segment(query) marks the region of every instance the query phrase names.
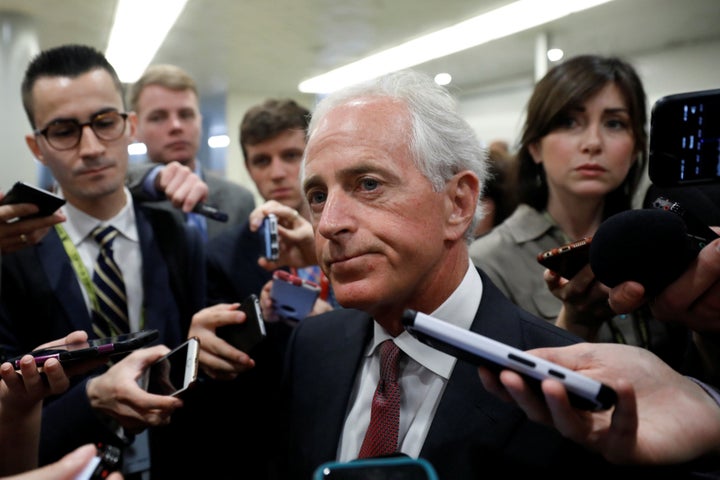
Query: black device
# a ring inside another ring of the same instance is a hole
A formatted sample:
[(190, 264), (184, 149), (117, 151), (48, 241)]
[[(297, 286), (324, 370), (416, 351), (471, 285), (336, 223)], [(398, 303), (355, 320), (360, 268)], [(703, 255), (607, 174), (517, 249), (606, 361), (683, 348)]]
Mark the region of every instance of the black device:
[(251, 352), (254, 347), (263, 341), (266, 336), (264, 320), (258, 297), (254, 294), (250, 294), (243, 302), (240, 308), (246, 315), (246, 319), (243, 323), (226, 325), (221, 326), (216, 329), (217, 336), (223, 339), (238, 349), (247, 353)]
[(138, 380), (138, 384), (144, 389), (150, 393), (161, 395), (170, 395), (175, 396), (180, 394), (192, 386), (197, 381), (198, 369), (199, 341), (196, 337), (192, 337), (187, 340), (145, 369)]
[(668, 95), (657, 100), (652, 107), (649, 148), (649, 175), (652, 182), (660, 187), (713, 183), (720, 181), (720, 89), (714, 89)]
[(227, 213), (221, 211), (215, 207), (204, 203), (200, 202), (195, 205), (192, 211), (199, 214), (217, 221), (222, 222), (227, 222), (229, 217)]
[[(41, 366), (50, 358), (57, 358), (61, 364), (67, 365), (84, 360), (100, 357), (108, 357), (125, 353), (147, 345), (159, 337), (159, 331), (155, 329), (148, 329), (104, 338), (88, 339), (87, 341), (53, 346), (28, 352), (35, 358), (36, 365)], [(20, 361), (23, 355), (7, 360), (12, 363), (16, 369), (20, 369)]]
[(589, 263), (589, 254), (592, 237), (585, 237), (585, 238), (556, 247), (538, 254), (537, 261), (542, 265), (559, 274), (566, 279), (570, 279)]
[(51, 215), (67, 202), (66, 200), (48, 191), (24, 182), (18, 181), (11, 188), (0, 202), (0, 205), (24, 203), (30, 203), (38, 206), (39, 211), (33, 214), (21, 218), (24, 219), (43, 217)]
[(540, 384), (543, 379), (551, 378), (561, 382), (567, 390), (570, 402), (576, 408), (594, 411), (607, 409), (613, 406), (617, 400), (617, 394), (611, 387), (567, 368), (487, 337), (459, 327), (450, 323), (407, 308), (403, 315), (403, 325), (406, 330), (422, 342), (443, 352), (478, 366), (482, 365), (496, 372), (506, 369), (512, 370), (523, 376), (536, 391), (540, 391)]
[(107, 444), (97, 444), (98, 452), (96, 456), (92, 458), (83, 470), (76, 476), (74, 480), (104, 480), (110, 473), (119, 469), (122, 456), (122, 452), (120, 448), (116, 446)]
[(313, 480), (439, 480), (436, 471), (428, 461), (422, 458), (413, 458), (403, 455), (360, 459), (347, 462), (333, 461), (327, 462), (321, 465), (314, 471)]
[(271, 261), (277, 261), (279, 257), (278, 219), (275, 214), (270, 213), (264, 218), (262, 223), (258, 230), (258, 234), (261, 242), (262, 251), (265, 258)]

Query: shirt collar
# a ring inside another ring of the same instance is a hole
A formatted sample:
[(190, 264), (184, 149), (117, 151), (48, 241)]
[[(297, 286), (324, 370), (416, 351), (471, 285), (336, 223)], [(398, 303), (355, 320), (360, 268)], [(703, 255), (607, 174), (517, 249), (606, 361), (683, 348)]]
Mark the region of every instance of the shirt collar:
[[(460, 285), (445, 301), (439, 308), (429, 314), (435, 317), (468, 330), (473, 322), (482, 297), (483, 285), (479, 273), (470, 260), (468, 268)], [(401, 350), (411, 358), (436, 374), (448, 380), (457, 359), (421, 342), (406, 331), (404, 331), (393, 340)], [(374, 332), (372, 344), (367, 352), (368, 356), (373, 354), (376, 348), (385, 340), (393, 338), (387, 331), (376, 322), (374, 322)]]
[(126, 197), (126, 204), (114, 217), (107, 221), (102, 221), (85, 213), (68, 203), (63, 206), (67, 219), (63, 226), (75, 246), (77, 246), (99, 225), (111, 225), (117, 229), (120, 234), (133, 241), (138, 242), (139, 238), (137, 230), (133, 200), (129, 191), (125, 186), (124, 190)]

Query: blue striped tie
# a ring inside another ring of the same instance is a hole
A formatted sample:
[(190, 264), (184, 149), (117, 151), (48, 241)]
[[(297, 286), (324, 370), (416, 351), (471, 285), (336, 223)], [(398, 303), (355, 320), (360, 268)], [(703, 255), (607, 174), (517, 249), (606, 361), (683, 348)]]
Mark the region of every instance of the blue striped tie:
[(92, 235), (101, 248), (95, 264), (93, 280), (97, 302), (97, 309), (93, 311), (93, 330), (100, 338), (129, 332), (129, 327), (126, 292), (122, 274), (113, 257), (112, 244), (119, 232), (112, 226), (99, 226), (93, 230)]

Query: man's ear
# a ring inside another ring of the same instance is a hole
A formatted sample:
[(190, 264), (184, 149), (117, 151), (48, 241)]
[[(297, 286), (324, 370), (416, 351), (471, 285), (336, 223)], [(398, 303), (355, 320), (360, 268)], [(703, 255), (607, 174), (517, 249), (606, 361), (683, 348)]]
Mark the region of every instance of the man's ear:
[(31, 151), (38, 161), (45, 165), (46, 163), (43, 156), (38, 144), (37, 136), (33, 134), (29, 134), (25, 136), (26, 143)]
[(449, 211), (447, 218), (447, 225), (451, 233), (450, 237), (454, 239), (462, 238), (472, 222), (475, 212), (478, 207), (478, 201), (480, 193), (480, 183), (478, 177), (472, 172), (467, 170), (458, 173), (448, 182), (446, 190), (447, 194)]

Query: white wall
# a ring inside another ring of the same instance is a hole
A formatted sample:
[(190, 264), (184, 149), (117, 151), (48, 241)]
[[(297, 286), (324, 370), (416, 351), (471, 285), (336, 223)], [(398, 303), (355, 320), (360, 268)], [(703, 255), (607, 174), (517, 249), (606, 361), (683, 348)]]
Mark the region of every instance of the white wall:
[[(648, 111), (656, 100), (663, 96), (678, 93), (720, 88), (720, 41), (716, 41), (629, 57), (626, 57), (636, 68), (643, 81), (648, 99)], [(476, 131), (481, 140), (488, 143), (496, 139), (504, 139), (514, 145), (518, 138), (524, 119), (525, 105), (531, 94), (533, 83), (531, 78), (514, 80), (502, 85), (459, 96), (460, 110)]]

